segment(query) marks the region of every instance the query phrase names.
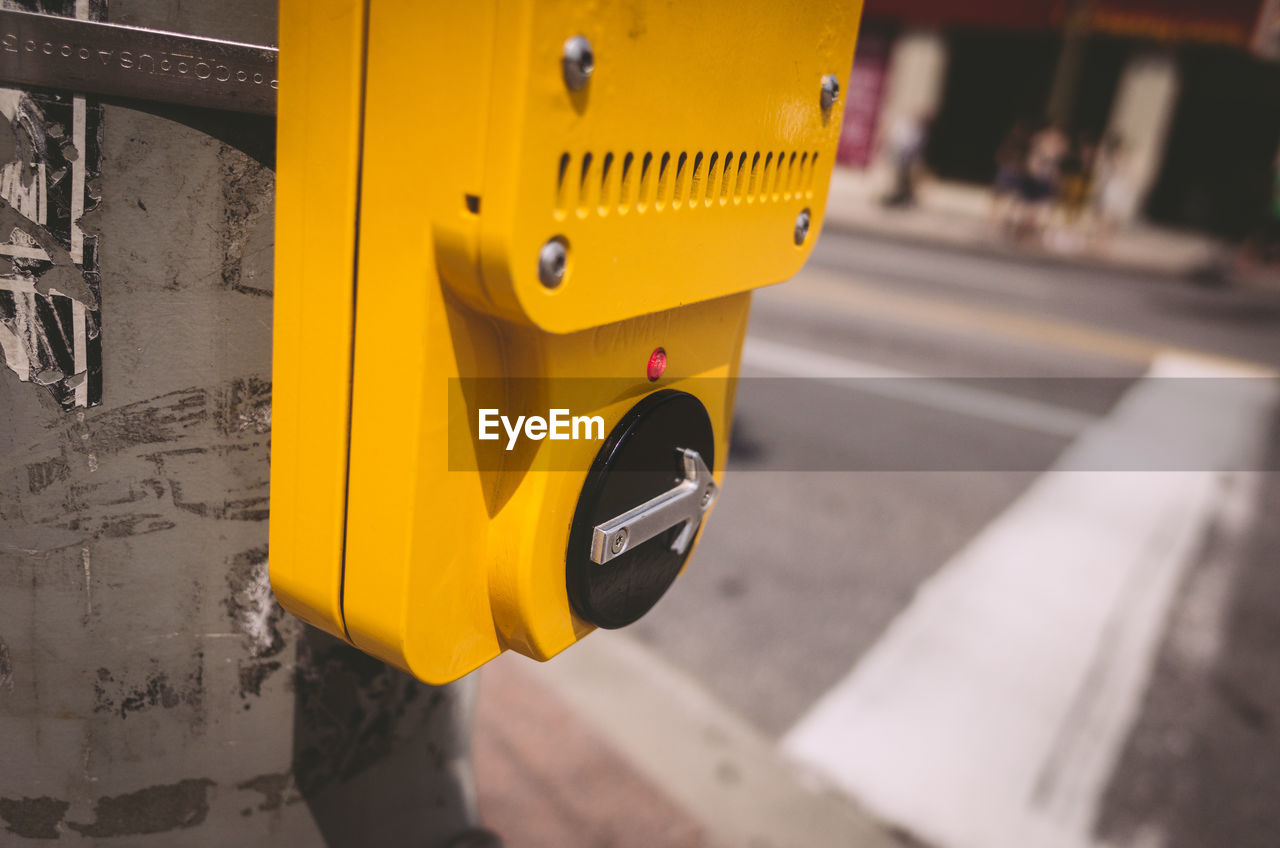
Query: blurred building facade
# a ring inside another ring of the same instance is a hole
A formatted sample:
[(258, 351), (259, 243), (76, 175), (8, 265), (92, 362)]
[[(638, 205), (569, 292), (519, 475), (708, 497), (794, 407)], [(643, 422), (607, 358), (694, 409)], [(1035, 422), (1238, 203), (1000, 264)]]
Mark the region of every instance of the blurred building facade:
[(840, 158), (847, 166), (866, 167), (875, 162), (877, 145), (898, 121), (927, 119), (931, 129), (925, 158), (930, 170), (942, 179), (986, 183), (995, 176), (997, 150), (1012, 128), (1053, 120), (1082, 139), (1113, 140), (1121, 145), (1133, 188), (1128, 217), (1242, 237), (1272, 201), (1280, 142), (1280, 0), (976, 0), (962, 5), (945, 0), (867, 0), (855, 66), (849, 85)]

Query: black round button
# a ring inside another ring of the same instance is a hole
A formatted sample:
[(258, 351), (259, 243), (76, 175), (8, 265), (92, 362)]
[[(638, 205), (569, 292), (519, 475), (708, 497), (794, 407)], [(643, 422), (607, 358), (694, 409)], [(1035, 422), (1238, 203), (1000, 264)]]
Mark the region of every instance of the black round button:
[(679, 554), (671, 548), (682, 528), (676, 526), (628, 550), (602, 565), (592, 561), (590, 554), (593, 528), (673, 489), (685, 476), (678, 452), (682, 449), (698, 451), (709, 469), (714, 470), (714, 432), (704, 405), (692, 394), (666, 389), (645, 397), (626, 414), (604, 442), (587, 475), (570, 530), (566, 560), (568, 596), (575, 613), (584, 620), (600, 628), (615, 629), (631, 624), (651, 609), (676, 578), (688, 557), (689, 549)]

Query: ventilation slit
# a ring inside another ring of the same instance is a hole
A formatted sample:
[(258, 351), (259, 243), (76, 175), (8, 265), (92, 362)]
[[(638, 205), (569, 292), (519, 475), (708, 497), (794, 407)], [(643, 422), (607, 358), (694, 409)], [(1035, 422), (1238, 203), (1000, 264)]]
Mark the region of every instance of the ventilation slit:
[(722, 206), (726, 204), (729, 198), (731, 189), (731, 182), (733, 178), (733, 153), (727, 151), (722, 161), (722, 169), (720, 187), (719, 202)]
[(618, 209), (621, 214), (627, 212), (633, 202), (633, 196), (632, 192), (634, 187), (633, 172), (634, 154), (629, 152), (624, 155), (621, 173), (620, 188), (618, 198)]
[(704, 161), (704, 155), (700, 152), (696, 152), (694, 160), (694, 164), (688, 194), (688, 204), (690, 208), (695, 207), (700, 199), (702, 190), (707, 180), (707, 175), (704, 171), (703, 165)]
[(662, 210), (666, 205), (669, 199), (670, 167), (671, 156), (669, 152), (664, 152), (660, 162), (655, 204), (656, 210)]
[(640, 213), (646, 211), (651, 200), (650, 192), (652, 187), (651, 182), (653, 154), (647, 151), (642, 160), (637, 201), (637, 208)]
[(557, 174), (556, 191), (555, 214), (558, 219), (563, 219), (568, 210), (570, 202), (568, 198), (567, 174), (571, 160), (570, 154), (566, 152), (560, 156)]
[(561, 153), (557, 160), (553, 215), (559, 221), (574, 213), (580, 218), (653, 210), (706, 207), (733, 205), (772, 202), (814, 197), (819, 151), (702, 151), (683, 152)]
[(580, 217), (585, 217), (589, 210), (591, 201), (590, 194), (592, 190), (593, 157), (592, 153), (585, 153), (582, 160), (577, 201), (577, 212)]
[(717, 169), (720, 159), (718, 152), (713, 152), (710, 157), (705, 184), (705, 189), (703, 193), (703, 206), (710, 206), (715, 197), (718, 175)]
[(612, 205), (616, 202), (616, 194), (613, 183), (614, 171), (613, 167), (614, 157), (613, 152), (605, 153), (602, 163), (597, 211), (602, 217), (608, 214)]
[(681, 152), (677, 162), (675, 178), (674, 193), (672, 204), (673, 208), (678, 209), (682, 205), (688, 189), (688, 171), (686, 167), (688, 156), (686, 152)]

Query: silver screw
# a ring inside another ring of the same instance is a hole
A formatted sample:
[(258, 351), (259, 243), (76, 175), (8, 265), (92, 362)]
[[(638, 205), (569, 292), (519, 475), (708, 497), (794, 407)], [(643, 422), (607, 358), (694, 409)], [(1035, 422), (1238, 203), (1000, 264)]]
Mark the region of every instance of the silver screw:
[(704, 492), (701, 502), (701, 505), (705, 508), (710, 504), (713, 498), (713, 488), (709, 486)]
[(824, 112), (830, 110), (839, 97), (840, 87), (838, 80), (834, 75), (829, 74), (822, 76), (821, 85), (820, 101), (821, 107)]
[(623, 550), (628, 536), (628, 530), (624, 527), (614, 535), (611, 545), (612, 553), (617, 554)]
[(562, 65), (565, 83), (570, 91), (578, 91), (584, 87), (594, 72), (594, 56), (591, 44), (584, 36), (578, 35), (567, 40), (563, 46)]
[(557, 236), (546, 242), (540, 250), (538, 260), (538, 276), (540, 281), (545, 287), (553, 289), (559, 286), (563, 280), (566, 272), (568, 251), (567, 242), (561, 237)]
[(795, 222), (794, 237), (795, 244), (798, 246), (803, 244), (806, 240), (810, 229), (810, 213), (808, 209), (804, 209), (798, 215)]

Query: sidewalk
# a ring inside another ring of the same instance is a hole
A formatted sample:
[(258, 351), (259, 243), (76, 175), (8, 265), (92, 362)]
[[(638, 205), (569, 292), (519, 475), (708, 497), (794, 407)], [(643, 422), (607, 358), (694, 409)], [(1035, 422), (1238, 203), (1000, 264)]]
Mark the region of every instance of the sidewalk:
[(476, 720), (474, 758), (480, 815), (486, 827), (500, 835), (506, 848), (905, 848), (909, 843), (874, 820), (852, 802), (783, 756), (775, 743), (716, 700), (699, 683), (624, 633), (597, 632), (544, 665), (508, 653), (481, 669)]
[(504, 848), (713, 848), (696, 822), (642, 775), (615, 749), (539, 681), (537, 667), (519, 668), (506, 657), (482, 670), (474, 740), (474, 759), (479, 807), (485, 826), (501, 837)]
[(1083, 238), (1070, 233), (1053, 240), (1054, 246), (1017, 245), (1000, 238), (994, 231), (989, 217), (990, 194), (984, 187), (931, 180), (921, 181), (919, 205), (908, 209), (886, 209), (878, 202), (888, 182), (881, 174), (837, 167), (833, 175), (826, 214), (826, 226), (832, 229), (949, 246), (1004, 256), (1124, 270), (1139, 273), (1191, 277), (1219, 265), (1224, 254), (1220, 241), (1204, 235), (1135, 223), (1098, 246), (1086, 246)]

